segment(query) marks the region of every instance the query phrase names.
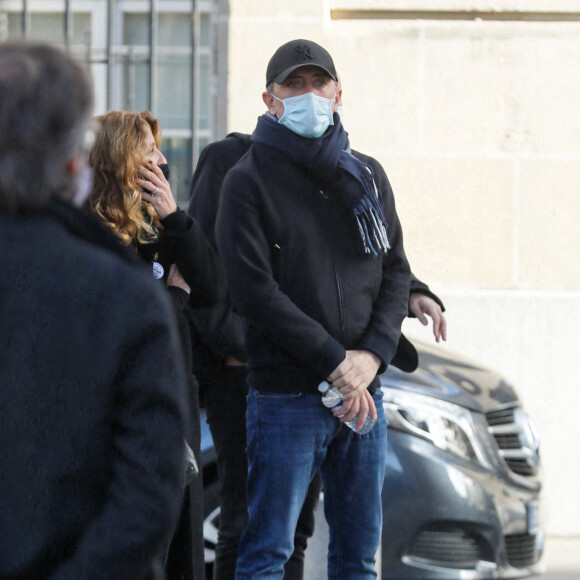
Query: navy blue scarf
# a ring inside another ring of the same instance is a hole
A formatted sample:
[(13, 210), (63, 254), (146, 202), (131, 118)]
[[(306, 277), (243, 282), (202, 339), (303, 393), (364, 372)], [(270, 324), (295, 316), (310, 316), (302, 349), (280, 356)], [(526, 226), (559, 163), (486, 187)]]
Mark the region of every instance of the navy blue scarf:
[(265, 114), (259, 118), (251, 140), (262, 143), (281, 151), (293, 162), (304, 167), (307, 172), (329, 186), (331, 190), (339, 193), (348, 207), (352, 212), (360, 237), (362, 249), (365, 254), (385, 254), (390, 247), (387, 236), (387, 226), (378, 195), (371, 168), (350, 154), (350, 147), (347, 133), (342, 126), (338, 115), (334, 114), (334, 122), (321, 137), (316, 139), (304, 138), (280, 124), (269, 115)]

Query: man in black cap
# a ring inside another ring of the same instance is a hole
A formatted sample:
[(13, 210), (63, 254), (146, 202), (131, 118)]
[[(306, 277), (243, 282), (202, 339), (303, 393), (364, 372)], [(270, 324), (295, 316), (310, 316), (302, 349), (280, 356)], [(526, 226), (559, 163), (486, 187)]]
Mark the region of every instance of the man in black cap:
[[(217, 223), (217, 243), (229, 280), (233, 304), (245, 319), (250, 391), (247, 410), (249, 523), (241, 542), (236, 579), (282, 578), (284, 564), (292, 552), (297, 519), (312, 477), (320, 469), (325, 493), (325, 511), (330, 531), (329, 576), (348, 580), (375, 578), (374, 559), (381, 533), (381, 494), (386, 453), (386, 425), (377, 375), (393, 358), (408, 305), (410, 274), (402, 243), (402, 235), (389, 182), (381, 166), (372, 158), (352, 152), (338, 115), (337, 74), (331, 57), (325, 49), (311, 41), (295, 40), (280, 47), (269, 62), (263, 99), (269, 111), (258, 120), (251, 149), (225, 177)], [(333, 412), (323, 406), (317, 387), (327, 380), (340, 390), (344, 398), (341, 409)], [(370, 432), (362, 436), (343, 424), (354, 419), (360, 429), (369, 413), (376, 423)]]
[[(235, 576), (239, 542), (247, 521), (246, 488), (247, 471), (245, 410), (248, 391), (246, 356), (244, 342), (243, 323), (231, 307), (228, 299), (213, 307), (192, 311), (195, 325), (193, 332), (195, 338), (194, 359), (196, 366), (196, 374), (203, 392), (205, 409), (216, 451), (218, 468), (220, 516), (213, 571), (213, 580), (232, 580)], [(252, 146), (250, 134), (232, 133), (223, 139), (210, 144), (202, 151), (192, 179), (189, 212), (197, 221), (215, 248), (215, 224), (221, 187), (226, 174)], [(284, 567), (284, 580), (302, 580), (304, 573), (304, 555), (307, 542), (314, 532), (314, 512), (322, 486), (318, 474), (312, 481), (296, 527), (294, 551)], [(428, 325), (427, 315), (432, 319), (435, 340), (446, 340), (446, 323), (443, 303), (425, 284), (412, 275), (409, 300), (409, 315)], [(416, 368), (418, 358), (414, 347), (401, 335), (397, 352), (391, 364), (409, 372)], [(341, 103), (341, 85), (339, 76), (339, 116)]]

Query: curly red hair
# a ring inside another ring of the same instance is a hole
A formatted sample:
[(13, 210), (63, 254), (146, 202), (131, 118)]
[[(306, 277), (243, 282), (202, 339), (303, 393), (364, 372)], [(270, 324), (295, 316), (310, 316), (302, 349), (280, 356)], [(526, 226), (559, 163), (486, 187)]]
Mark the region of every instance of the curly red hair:
[(93, 169), (93, 186), (88, 202), (91, 209), (106, 223), (110, 226), (126, 245), (134, 243), (150, 243), (156, 240), (160, 224), (157, 214), (150, 204), (142, 203), (140, 186), (136, 182), (140, 166), (146, 162), (145, 126), (149, 125), (157, 146), (161, 144), (161, 131), (159, 121), (148, 111), (135, 112), (119, 111), (110, 111), (105, 114), (94, 118), (99, 127), (89, 158), (89, 163)]

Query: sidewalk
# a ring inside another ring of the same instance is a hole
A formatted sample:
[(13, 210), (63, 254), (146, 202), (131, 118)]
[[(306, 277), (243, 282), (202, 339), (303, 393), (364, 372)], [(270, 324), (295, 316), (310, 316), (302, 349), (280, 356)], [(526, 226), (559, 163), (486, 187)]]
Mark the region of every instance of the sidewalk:
[(549, 536), (546, 541), (546, 545), (544, 559), (546, 570), (544, 574), (540, 576), (541, 580), (580, 580), (580, 537), (557, 537)]

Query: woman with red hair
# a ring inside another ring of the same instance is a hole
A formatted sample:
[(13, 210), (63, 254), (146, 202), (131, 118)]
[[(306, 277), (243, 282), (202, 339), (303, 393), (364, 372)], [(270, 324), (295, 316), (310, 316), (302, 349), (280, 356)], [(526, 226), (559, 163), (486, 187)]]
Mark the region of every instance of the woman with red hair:
[[(122, 243), (130, 246), (150, 264), (153, 276), (164, 283), (172, 299), (181, 336), (190, 391), (192, 432), (188, 440), (199, 464), (200, 446), (199, 394), (197, 382), (192, 373), (191, 343), (188, 309), (208, 307), (225, 296), (225, 283), (217, 256), (194, 219), (178, 208), (172, 193), (167, 162), (160, 150), (161, 130), (158, 120), (149, 112), (111, 111), (96, 118), (99, 128), (89, 159), (93, 172), (93, 187), (88, 202), (90, 209), (116, 233)], [(167, 574), (170, 579), (200, 580), (204, 578), (202, 477), (196, 477), (185, 490), (181, 516), (170, 546), (167, 561)]]

